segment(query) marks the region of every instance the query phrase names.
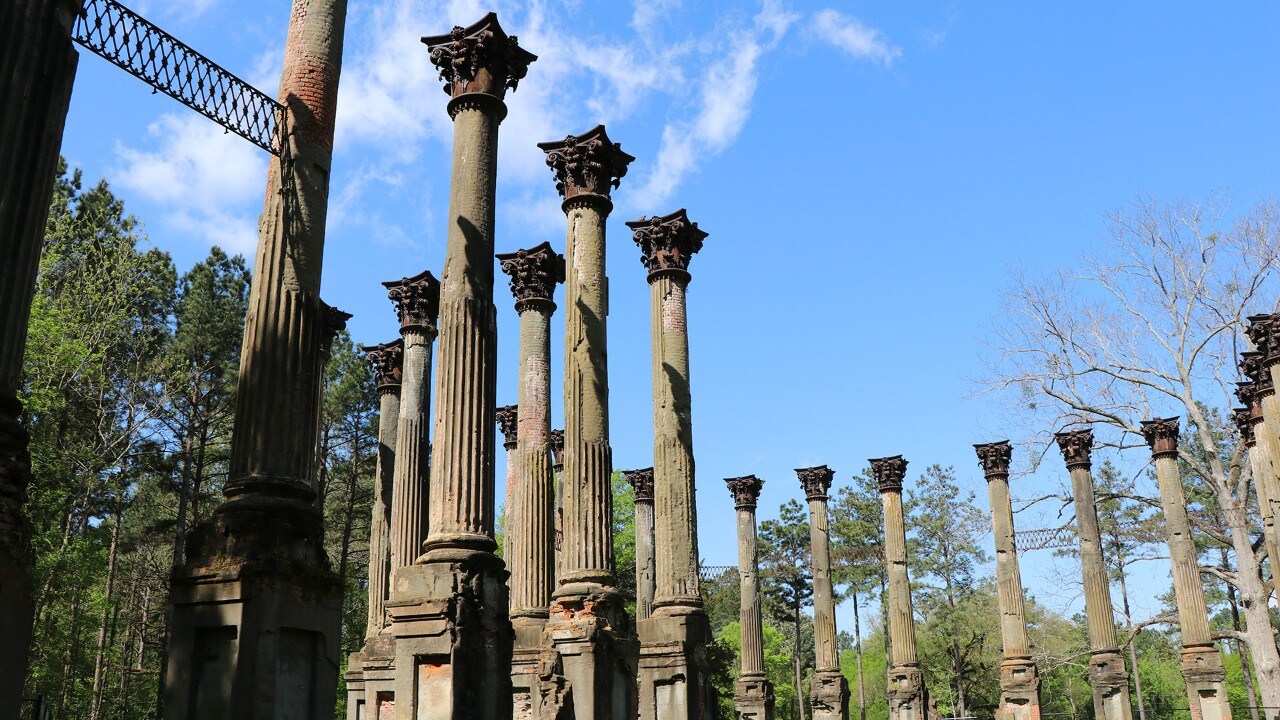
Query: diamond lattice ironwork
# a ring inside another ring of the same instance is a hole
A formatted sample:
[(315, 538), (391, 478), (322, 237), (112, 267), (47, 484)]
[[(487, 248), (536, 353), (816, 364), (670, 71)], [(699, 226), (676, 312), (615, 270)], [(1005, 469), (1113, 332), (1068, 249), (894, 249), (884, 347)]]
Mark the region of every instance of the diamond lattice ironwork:
[(274, 155), (279, 155), (282, 146), (280, 137), (284, 108), (281, 104), (115, 0), (85, 0), (84, 13), (77, 19), (72, 33), (75, 41), (147, 83)]

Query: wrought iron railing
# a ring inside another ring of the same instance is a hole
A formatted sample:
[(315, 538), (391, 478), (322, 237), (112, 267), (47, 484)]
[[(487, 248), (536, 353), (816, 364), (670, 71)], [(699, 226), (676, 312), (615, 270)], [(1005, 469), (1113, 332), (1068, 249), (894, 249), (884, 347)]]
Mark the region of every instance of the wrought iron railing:
[(113, 0), (86, 0), (84, 12), (73, 26), (73, 38), (78, 43), (147, 83), (274, 155), (280, 154), (284, 107), (267, 95), (126, 7)]

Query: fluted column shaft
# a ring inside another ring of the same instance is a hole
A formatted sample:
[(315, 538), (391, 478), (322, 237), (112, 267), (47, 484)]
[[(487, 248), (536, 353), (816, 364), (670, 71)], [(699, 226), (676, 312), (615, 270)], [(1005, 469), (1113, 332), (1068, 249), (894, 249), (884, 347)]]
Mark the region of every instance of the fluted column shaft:
[(1115, 628), (1113, 607), (1109, 589), (1108, 576), (1102, 550), (1093, 481), (1089, 465), (1076, 465), (1070, 468), (1085, 595), (1089, 644), (1092, 651), (1117, 651), (1118, 643)]
[[(1270, 494), (1276, 490), (1268, 480), (1276, 472), (1270, 444), (1257, 442), (1257, 434), (1264, 431), (1261, 405), (1255, 399), (1246, 410), (1247, 414), (1241, 429), (1258, 499), (1264, 542), (1272, 568), (1280, 568), (1280, 528), (1277, 524), (1274, 510), (1277, 506), (1277, 498)], [(1272, 571), (1272, 585), (1275, 585), (1276, 571)]]
[(1212, 638), (1207, 616), (1207, 609), (1197, 556), (1186, 509), (1186, 502), (1176, 454), (1162, 454), (1154, 458), (1167, 538), (1173, 570), (1174, 587), (1183, 647), (1212, 645)]
[(740, 586), (741, 668), (741, 675), (765, 675), (763, 647), (762, 610), (759, 585), (756, 510), (755, 506), (738, 506), (737, 511), (737, 524)]
[[(1280, 457), (1280, 400), (1272, 383), (1261, 385), (1255, 384), (1254, 391), (1255, 412), (1258, 417), (1254, 424), (1255, 447), (1260, 450), (1259, 462), (1251, 467), (1254, 471), (1254, 480), (1264, 527), (1264, 537), (1272, 563), (1273, 585), (1280, 559), (1280, 467), (1276, 467), (1276, 459)], [(1280, 370), (1280, 366), (1273, 366), (1267, 371), (1273, 379)]]
[(656, 613), (666, 606), (698, 607), (702, 605), (699, 589), (694, 464), (692, 433), (686, 301), (689, 273), (678, 268), (650, 273), (654, 448), (654, 501), (656, 580), (654, 604)]
[(636, 619), (641, 620), (652, 616), (656, 587), (656, 567), (655, 548), (656, 540), (654, 498), (650, 495), (644, 499), (637, 497), (635, 505), (636, 545), (636, 581), (637, 585), (636, 596)]
[(992, 474), (987, 476), (997, 562), (998, 600), (1001, 618), (1001, 632), (1005, 658), (1025, 659), (1030, 657), (1029, 644), (1026, 627), (1025, 603), (1016, 546), (1008, 474)]
[(426, 519), (429, 507), (430, 465), (433, 452), (430, 441), (431, 382), (434, 334), (428, 326), (415, 325), (403, 329), (403, 369), (395, 445), (390, 518), (390, 566), (393, 573), (414, 563), (420, 552), (428, 531)]
[(393, 503), (394, 472), (399, 420), (400, 387), (381, 390), (378, 438), (378, 451), (369, 546), (368, 620), (366, 638), (373, 638), (388, 624), (385, 605), (389, 595), (391, 564), (390, 528)]
[(529, 304), (521, 310), (518, 389), (517, 462), (518, 472), (513, 490), (515, 501), (512, 527), (515, 537), (508, 565), (511, 571), (511, 615), (546, 619), (555, 580), (554, 539), (555, 482), (550, 443), (551, 421), (550, 324), (555, 305), (547, 301)]
[(17, 396), (41, 245), (44, 235), (65, 121), (78, 60), (68, 32), (82, 4), (75, 0), (31, 0), (6, 7), (0, 26), (0, 96), (6, 99), (0, 109), (0, 244), (4, 249), (0, 270), (0, 576), (6, 579), (0, 583), (0, 717), (19, 717), (26, 672), (33, 615), (31, 529), (23, 510), (31, 480), (28, 435), (20, 420), (22, 408)]
[(905, 530), (901, 488), (894, 490), (881, 491), (885, 534), (885, 546), (888, 580), (888, 604), (892, 666), (908, 666), (918, 664), (911, 595), (907, 568)]
[(323, 305), (319, 298), (337, 93), (347, 5), (346, 0), (294, 0), (278, 97), (286, 105), (284, 147), (270, 165), (265, 206), (259, 221), (259, 236), (241, 358), (229, 475), (224, 494), (231, 500), (219, 512), (254, 506), (266, 496), (295, 503), (291, 510), (311, 526), (306, 533), (319, 533), (319, 514), (314, 507), (301, 508), (298, 503), (310, 503), (316, 494), (308, 481), (317, 443), (323, 347), (327, 334)]
[(426, 561), (451, 559), (453, 549), (472, 550), (490, 553), (497, 548), (494, 540), (495, 462), (496, 324), (493, 291), (494, 214), (498, 128), (506, 109), (501, 100), (478, 92), (456, 96), (448, 105), (454, 122), (453, 161), (445, 265), (441, 280), (436, 412), (433, 439)]
[(605, 222), (613, 204), (606, 197), (589, 193), (570, 197), (562, 204), (569, 219), (566, 243), (565, 376), (565, 422), (563, 488), (563, 540), (561, 555), (560, 591), (581, 594), (568, 586), (583, 584), (613, 587), (616, 583), (612, 539), (611, 448), (609, 444), (607, 346), (608, 285), (605, 270)]
[(810, 522), (814, 601), (814, 621), (816, 668), (817, 672), (838, 671), (839, 667), (835, 619), (835, 605), (831, 578), (829, 538), (828, 504), (825, 496), (818, 498), (810, 498), (808, 502)]

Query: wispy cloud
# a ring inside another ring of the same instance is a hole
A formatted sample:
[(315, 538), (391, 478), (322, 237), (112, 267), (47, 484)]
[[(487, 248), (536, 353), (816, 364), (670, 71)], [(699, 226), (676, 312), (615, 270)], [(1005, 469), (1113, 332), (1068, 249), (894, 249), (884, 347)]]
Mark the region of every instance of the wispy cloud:
[(217, 244), (231, 251), (251, 254), (256, 242), (255, 217), (256, 201), (261, 197), (267, 162), (265, 154), (239, 137), (224, 133), (221, 128), (195, 113), (165, 114), (147, 128), (156, 141), (158, 149), (148, 152), (120, 145), (115, 150), (122, 167), (114, 174), (120, 185), (165, 208), (160, 220), (184, 234), (201, 238), (208, 244)]
[(835, 47), (851, 57), (875, 61), (888, 68), (902, 53), (901, 48), (889, 42), (881, 31), (865, 24), (856, 18), (833, 9), (825, 9), (815, 14), (812, 19), (812, 29), (817, 37)]

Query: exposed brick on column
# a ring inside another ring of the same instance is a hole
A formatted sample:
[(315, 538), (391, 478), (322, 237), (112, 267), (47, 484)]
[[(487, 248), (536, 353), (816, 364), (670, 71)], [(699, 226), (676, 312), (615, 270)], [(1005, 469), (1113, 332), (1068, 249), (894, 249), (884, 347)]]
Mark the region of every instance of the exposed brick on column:
[(17, 395), (39, 256), (78, 57), (70, 38), (70, 27), (82, 4), (75, 0), (31, 0), (11, 4), (0, 27), (0, 115), (0, 247), (5, 248), (0, 266), (0, 717), (19, 716), (34, 614), (32, 595), (32, 555), (29, 524), (23, 509), (31, 479), (27, 432), (20, 422), (21, 408)]

